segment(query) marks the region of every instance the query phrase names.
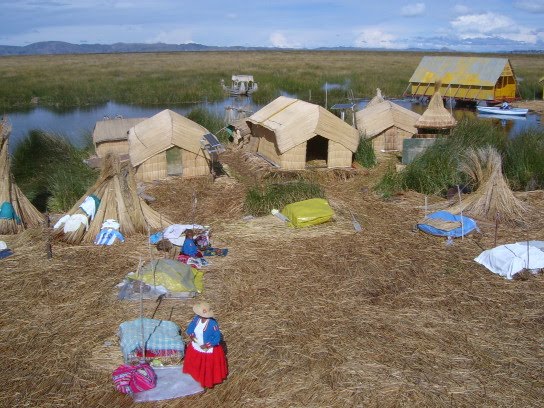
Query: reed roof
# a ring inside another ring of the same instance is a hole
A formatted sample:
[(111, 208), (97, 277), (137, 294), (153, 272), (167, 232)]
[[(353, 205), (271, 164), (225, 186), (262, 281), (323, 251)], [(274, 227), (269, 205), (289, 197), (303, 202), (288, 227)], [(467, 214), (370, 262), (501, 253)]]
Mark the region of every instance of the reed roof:
[(146, 118), (116, 118), (114, 119), (108, 119), (97, 121), (93, 131), (93, 142), (96, 144), (103, 142), (121, 140), (128, 140), (128, 133), (129, 129), (144, 120)]
[(381, 91), (378, 87), (376, 90), (377, 91), (376, 94), (369, 102), (365, 107), (366, 108), (370, 107), (377, 104), (384, 102), (385, 100), (382, 95)]
[(440, 92), (435, 92), (429, 103), (428, 107), (415, 124), (415, 128), (425, 128), (448, 129), (455, 127), (457, 122), (450, 112), (445, 107)]
[(296, 99), (280, 96), (247, 119), (248, 122), (262, 126), (274, 132), (276, 136), (276, 143), (281, 154), (318, 135), (338, 143), (353, 152), (356, 151), (359, 141), (358, 131), (327, 110), (320, 106)]
[(136, 167), (149, 158), (174, 146), (177, 146), (188, 151), (205, 157), (206, 155), (201, 146), (201, 140), (204, 135), (210, 133), (207, 129), (191, 120), (173, 111), (166, 109), (151, 117), (139, 123), (130, 129), (128, 137), (129, 143), (129, 154), (132, 165)]
[(8, 152), (8, 144), (11, 131), (11, 126), (5, 116), (0, 123), (0, 206), (4, 203), (9, 203), (18, 219), (12, 219), (4, 218), (0, 219), (0, 235), (17, 233), (29, 228), (38, 227), (44, 220), (43, 216), (32, 204), (19, 188), (15, 182), (11, 173)]
[(356, 118), (357, 128), (365, 133), (367, 138), (373, 137), (394, 126), (413, 134), (417, 132), (415, 125), (421, 115), (414, 112), (390, 101), (382, 100), (382, 102), (375, 103), (372, 105), (368, 105), (363, 109), (356, 113)]

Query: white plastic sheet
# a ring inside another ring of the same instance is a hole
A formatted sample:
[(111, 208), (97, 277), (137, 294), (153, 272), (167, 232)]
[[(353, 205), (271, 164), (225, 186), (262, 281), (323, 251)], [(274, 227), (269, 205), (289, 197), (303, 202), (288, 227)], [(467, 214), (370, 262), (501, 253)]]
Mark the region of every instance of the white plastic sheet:
[(200, 384), (189, 375), (182, 373), (182, 366), (169, 366), (167, 367), (154, 367), (157, 377), (157, 383), (156, 388), (138, 393), (132, 395), (135, 402), (144, 402), (159, 401), (179, 398), (199, 393), (204, 391)]
[(529, 241), (529, 243), (525, 242), (521, 242), (503, 245), (483, 252), (474, 260), (485, 267), (492, 272), (511, 280), (514, 275), (524, 269), (537, 270), (544, 268), (544, 241)]

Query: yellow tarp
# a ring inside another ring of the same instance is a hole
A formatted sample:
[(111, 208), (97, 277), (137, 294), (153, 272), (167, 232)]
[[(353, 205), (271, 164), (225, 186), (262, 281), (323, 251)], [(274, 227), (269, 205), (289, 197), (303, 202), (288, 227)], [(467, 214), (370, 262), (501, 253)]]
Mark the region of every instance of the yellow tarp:
[(308, 226), (320, 224), (331, 220), (334, 215), (334, 212), (325, 199), (317, 198), (311, 199), (293, 203), (285, 206), (281, 213), (290, 220), (289, 225), (296, 228), (306, 227)]
[(163, 286), (168, 290), (172, 292), (202, 292), (203, 288), (202, 278), (204, 273), (195, 269), (188, 265), (176, 260), (168, 259), (152, 260), (143, 266), (139, 276), (135, 274), (127, 277), (133, 279), (140, 280), (149, 285)]

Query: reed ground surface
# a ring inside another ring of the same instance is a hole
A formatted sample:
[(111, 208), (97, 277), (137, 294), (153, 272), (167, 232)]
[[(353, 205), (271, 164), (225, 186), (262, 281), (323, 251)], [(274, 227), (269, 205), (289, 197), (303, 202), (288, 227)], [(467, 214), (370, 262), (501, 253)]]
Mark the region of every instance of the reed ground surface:
[[(175, 178), (148, 188), (147, 192), (157, 198), (152, 206), (177, 222), (196, 222), (212, 226), (216, 246), (229, 247), (229, 256), (209, 259), (213, 262), (204, 275), (205, 292), (198, 297), (212, 303), (227, 344), (230, 374), (226, 381), (201, 395), (144, 406), (177, 407), (345, 407), (349, 406), (416, 407), (538, 407), (544, 398), (544, 306), (542, 302), (544, 280), (542, 275), (519, 281), (506, 281), (472, 261), (482, 250), (495, 246), (494, 224), (480, 222), (481, 232), (447, 246), (443, 239), (416, 232), (413, 227), (423, 216), (423, 195), (408, 193), (383, 200), (370, 190), (384, 166), (343, 178), (322, 176), (320, 180), (337, 215), (334, 222), (299, 230), (288, 229), (272, 216), (244, 220), (243, 202), (246, 189), (261, 180), (259, 171), (239, 152), (231, 151), (222, 156), (236, 178), (228, 183), (199, 179), (184, 181)], [(130, 236), (125, 244), (109, 247), (53, 245), (53, 260), (45, 259), (45, 236), (42, 230), (30, 230), (16, 236), (0, 236), (16, 254), (1, 261), (0, 349), (3, 357), (1, 406), (56, 407), (133, 407), (132, 398), (116, 393), (111, 382), (111, 371), (122, 362), (116, 336), (119, 323), (139, 317), (138, 303), (116, 301), (116, 284), (143, 259), (160, 256), (146, 245), (146, 236)], [(530, 239), (544, 239), (544, 192), (515, 193), (531, 207), (524, 227), (499, 226), (496, 245)], [(170, 318), (184, 328), (192, 316), (191, 301), (164, 300), (155, 317)], [(349, 210), (357, 216), (364, 230), (357, 234), (352, 228)], [(150, 317), (157, 303), (145, 301), (145, 314)], [(198, 197), (196, 211), (191, 208), (193, 193)]]

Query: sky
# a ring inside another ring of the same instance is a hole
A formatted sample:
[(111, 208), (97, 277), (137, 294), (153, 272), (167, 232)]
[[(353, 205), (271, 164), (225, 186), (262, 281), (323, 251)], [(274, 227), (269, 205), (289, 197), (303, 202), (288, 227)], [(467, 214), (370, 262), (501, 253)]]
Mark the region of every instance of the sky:
[(373, 0), (254, 0), (250, 1), (222, 0), (179, 1), (168, 0), (0, 0), (0, 44), (21, 46), (42, 41), (64, 41), (76, 44), (153, 43), (183, 44), (188, 43), (221, 46), (248, 46), (292, 48), (351, 47), (397, 49), (419, 48), (430, 49), (446, 48), (470, 52), (524, 50), (544, 50), (544, 0), (435, 0), (431, 1)]

